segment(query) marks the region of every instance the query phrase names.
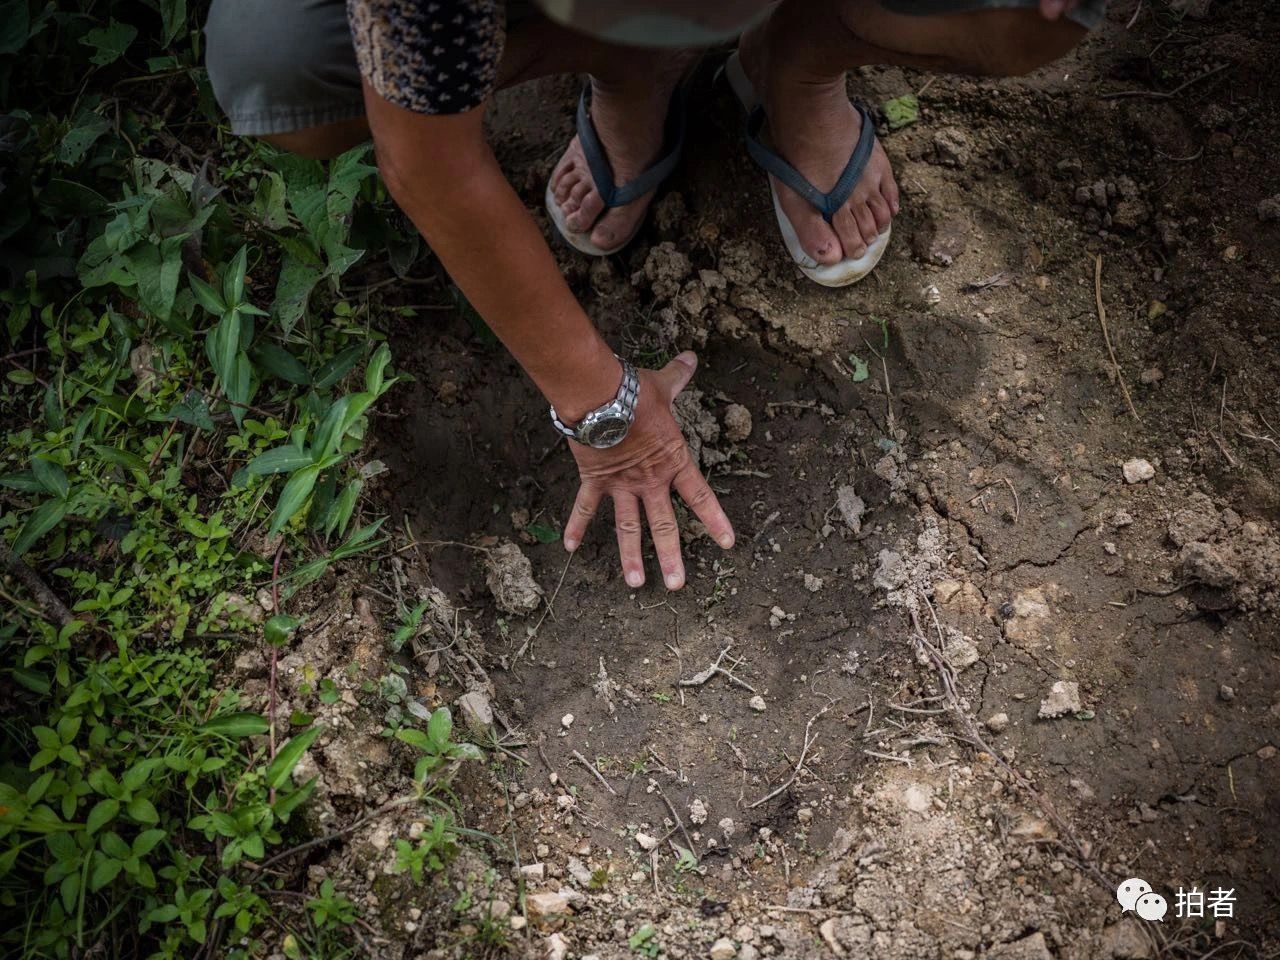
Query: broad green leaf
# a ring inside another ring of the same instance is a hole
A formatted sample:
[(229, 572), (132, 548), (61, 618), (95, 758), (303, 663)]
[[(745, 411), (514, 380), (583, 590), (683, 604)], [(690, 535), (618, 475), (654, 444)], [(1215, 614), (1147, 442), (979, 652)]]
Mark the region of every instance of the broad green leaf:
[(285, 236), (279, 242), (284, 252), (271, 311), (272, 316), (280, 325), (284, 333), (288, 334), (305, 314), (312, 292), (324, 275), (324, 266), (316, 251), (301, 238)]
[(314, 386), (316, 390), (325, 390), (336, 384), (348, 374), (365, 354), (366, 349), (364, 345), (355, 345), (344, 350), (337, 354), (315, 371), (314, 380)]
[(227, 314), (212, 327), (206, 336), (206, 353), (217, 376), (224, 386), (235, 378), (235, 364), (240, 345), (240, 317), (234, 314)]
[(140, 306), (161, 321), (169, 320), (176, 297), (182, 270), (181, 249), (189, 234), (183, 234), (163, 237), (158, 245), (145, 241), (128, 251), (129, 268), (136, 278)]
[(430, 753), (434, 751), (432, 742), (426, 734), (419, 730), (408, 727), (398, 729), (395, 733), (395, 738), (424, 752)]
[(289, 216), (285, 206), (286, 194), (285, 182), (279, 173), (272, 171), (264, 171), (259, 181), (251, 207), (263, 227), (269, 230), (277, 230), (289, 226)]
[(65, 472), (61, 466), (42, 457), (36, 457), (31, 460), (31, 470), (45, 492), (65, 500), (69, 491), (69, 484)]
[(319, 467), (315, 465), (301, 469), (292, 475), (282, 491), (273, 515), (268, 536), (275, 536), (284, 526), (302, 507), (314, 488), (319, 472)]
[(284, 795), (278, 794), (276, 803), (273, 809), (278, 817), (283, 820), (287, 820), (293, 811), (307, 799), (313, 792), (318, 778), (318, 774), (294, 791)]
[(852, 379), (854, 383), (866, 381), (869, 377), (869, 368), (868, 363), (856, 355), (851, 353), (848, 358), (852, 368)]
[(57, 158), (62, 164), (73, 166), (80, 163), (89, 149), (110, 127), (110, 123), (103, 117), (90, 110), (82, 109), (75, 117), (72, 127), (64, 136), (58, 148)]
[(89, 889), (95, 893), (113, 881), (120, 872), (123, 865), (120, 861), (99, 853), (95, 855), (95, 863), (90, 876)]
[(447, 707), (441, 706), (434, 711), (428, 724), (428, 736), (431, 742), (439, 749), (443, 749), (447, 744), (451, 735), (453, 726), (451, 713)]
[(115, 799), (109, 797), (99, 801), (90, 811), (86, 820), (86, 829), (91, 834), (100, 829), (115, 818), (119, 811), (119, 802)]
[(100, 837), (99, 845), (106, 854), (120, 860), (126, 860), (131, 854), (131, 849), (115, 831), (108, 831)]
[(121, 449), (100, 444), (94, 443), (92, 447), (98, 455), (108, 462), (126, 469), (138, 471), (145, 473), (147, 468), (146, 462), (137, 455)]
[(187, 21), (187, 5), (186, 0), (159, 0), (159, 7), (162, 18), (162, 45), (169, 46), (186, 27)]
[(257, 476), (290, 473), (314, 463), (313, 458), (309, 452), (298, 447), (287, 445), (265, 451), (253, 459), (246, 467), (249, 474)]
[(204, 395), (193, 389), (187, 393), (183, 399), (172, 406), (166, 415), (166, 419), (176, 419), (191, 426), (208, 431), (214, 430), (214, 424), (210, 416), (208, 403)]
[(336, 498), (333, 508), (327, 520), (325, 532), (327, 537), (336, 531), (340, 537), (344, 534), (357, 505), (358, 499), (363, 487), (363, 481), (355, 480), (347, 485)]
[(323, 730), (322, 726), (317, 725), (292, 738), (283, 745), (268, 767), (265, 776), (268, 786), (278, 790), (286, 784), (292, 771), (306, 751)]
[(247, 267), (247, 247), (242, 246), (226, 269), (224, 275), (222, 295), (225, 302), (230, 306), (238, 305), (243, 298), (245, 279), (245, 274)]
[(220, 294), (215, 288), (196, 275), (192, 274), (189, 277), (189, 283), (196, 300), (205, 310), (214, 315), (220, 317), (225, 313), (227, 306)]
[(343, 435), (342, 426), (354, 395), (345, 395), (334, 401), (317, 427), (312, 446), (312, 450), (317, 461), (326, 457), (335, 450)]
[(145, 856), (155, 849), (156, 845), (165, 838), (167, 832), (162, 829), (145, 829), (133, 840), (133, 856)]
[(286, 644), (300, 623), (298, 618), (285, 614), (276, 614), (266, 621), (264, 628), (264, 635), (267, 642), (270, 646), (280, 647)]
[(85, 35), (81, 42), (94, 48), (94, 54), (89, 61), (100, 66), (105, 66), (120, 58), (138, 34), (137, 27), (111, 19), (108, 26), (91, 30)]
[(44, 488), (39, 481), (35, 478), (34, 473), (28, 470), (18, 473), (0, 476), (0, 486), (30, 494), (38, 494), (44, 492)]
[(555, 542), (560, 539), (560, 533), (552, 526), (540, 522), (529, 524), (526, 529), (528, 533), (532, 536), (540, 543), (546, 544)]
[(255, 346), (251, 354), (252, 358), (259, 370), (290, 383), (305, 386), (311, 384), (311, 374), (303, 364), (291, 353), (280, 345), (268, 341)]
[(48, 500), (32, 511), (14, 541), (12, 550), (15, 555), (22, 556), (42, 537), (61, 522), (65, 514), (67, 505), (63, 499)]
[(140, 824), (154, 824), (159, 822), (158, 812), (152, 802), (144, 797), (135, 797), (126, 805), (126, 811), (131, 818)]
[(883, 107), (887, 122), (891, 130), (896, 130), (916, 122), (919, 117), (919, 102), (914, 94), (906, 94), (901, 96), (885, 101)]
[(263, 716), (249, 712), (238, 712), (221, 715), (213, 718), (204, 725), (203, 729), (207, 732), (234, 738), (238, 738), (266, 734), (269, 730), (269, 723)]

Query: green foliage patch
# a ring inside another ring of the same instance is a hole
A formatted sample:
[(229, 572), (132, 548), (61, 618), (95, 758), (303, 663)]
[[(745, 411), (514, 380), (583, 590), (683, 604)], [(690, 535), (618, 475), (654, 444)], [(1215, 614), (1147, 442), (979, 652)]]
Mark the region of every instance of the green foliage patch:
[[(289, 899), (279, 872), (263, 871), (304, 837), (297, 825), (316, 780), (295, 781), (300, 762), (324, 730), (301, 712), (285, 732), (227, 682), (227, 660), (247, 641), (268, 657), (297, 640), (303, 620), (279, 608), (334, 564), (366, 558), (386, 541), (364, 501), (366, 479), (385, 468), (360, 457), (370, 411), (396, 380), (389, 350), (361, 303), (344, 298), (343, 279), (373, 245), (403, 274), (420, 252), (416, 234), (401, 232), (365, 147), (323, 165), (232, 138), (222, 126), (201, 67), (201, 25), (183, 0), (0, 0), (0, 605), (0, 909), (18, 921), (0, 927), (0, 954), (25, 957), (255, 955), (343, 956), (356, 907), (328, 879), (313, 895)], [(480, 758), (476, 747), (455, 742), (448, 712), (435, 711), (420, 730), (402, 725), (396, 733), (416, 762), (414, 803), (435, 794), (458, 764)], [(443, 812), (403, 862), (415, 877), (441, 868), (461, 834)], [(269, 584), (279, 601), (267, 623), (258, 625), (246, 597)], [(313, 692), (320, 705), (339, 699), (328, 678)]]

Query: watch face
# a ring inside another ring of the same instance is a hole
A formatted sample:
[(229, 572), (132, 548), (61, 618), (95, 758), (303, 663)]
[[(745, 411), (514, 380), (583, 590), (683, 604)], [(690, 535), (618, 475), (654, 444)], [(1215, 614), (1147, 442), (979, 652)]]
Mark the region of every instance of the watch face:
[(630, 426), (630, 420), (621, 416), (613, 415), (604, 417), (585, 426), (582, 439), (586, 444), (595, 448), (607, 448), (616, 445), (626, 437)]

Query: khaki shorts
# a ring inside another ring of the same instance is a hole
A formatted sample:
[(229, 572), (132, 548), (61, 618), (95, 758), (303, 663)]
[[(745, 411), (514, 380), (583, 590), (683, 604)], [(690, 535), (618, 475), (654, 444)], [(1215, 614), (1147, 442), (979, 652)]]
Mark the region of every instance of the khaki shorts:
[[(236, 134), (256, 136), (284, 133), (359, 117), (364, 111), (361, 83), (348, 23), (345, 0), (213, 0), (206, 24), (206, 65), (214, 93)], [(899, 14), (924, 16), (986, 9), (1035, 8), (1038, 0), (880, 0), (886, 9)], [(638, 45), (689, 46), (692, 38), (680, 32), (679, 24), (650, 19), (646, 27), (658, 36), (627, 37)], [(1106, 0), (1084, 0), (1069, 17), (1090, 30), (1100, 23), (1105, 13)], [(543, 16), (532, 0), (512, 0), (505, 5), (508, 29), (529, 17)], [(553, 0), (536, 0), (552, 9), (566, 6)]]

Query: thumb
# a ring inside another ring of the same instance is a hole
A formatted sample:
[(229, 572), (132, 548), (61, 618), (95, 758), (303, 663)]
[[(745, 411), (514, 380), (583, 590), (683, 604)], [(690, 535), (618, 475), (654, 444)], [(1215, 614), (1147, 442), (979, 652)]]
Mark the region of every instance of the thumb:
[(678, 355), (660, 370), (656, 372), (655, 378), (665, 393), (668, 400), (673, 400), (687, 385), (695, 373), (698, 363), (696, 354), (691, 351), (685, 351)]

